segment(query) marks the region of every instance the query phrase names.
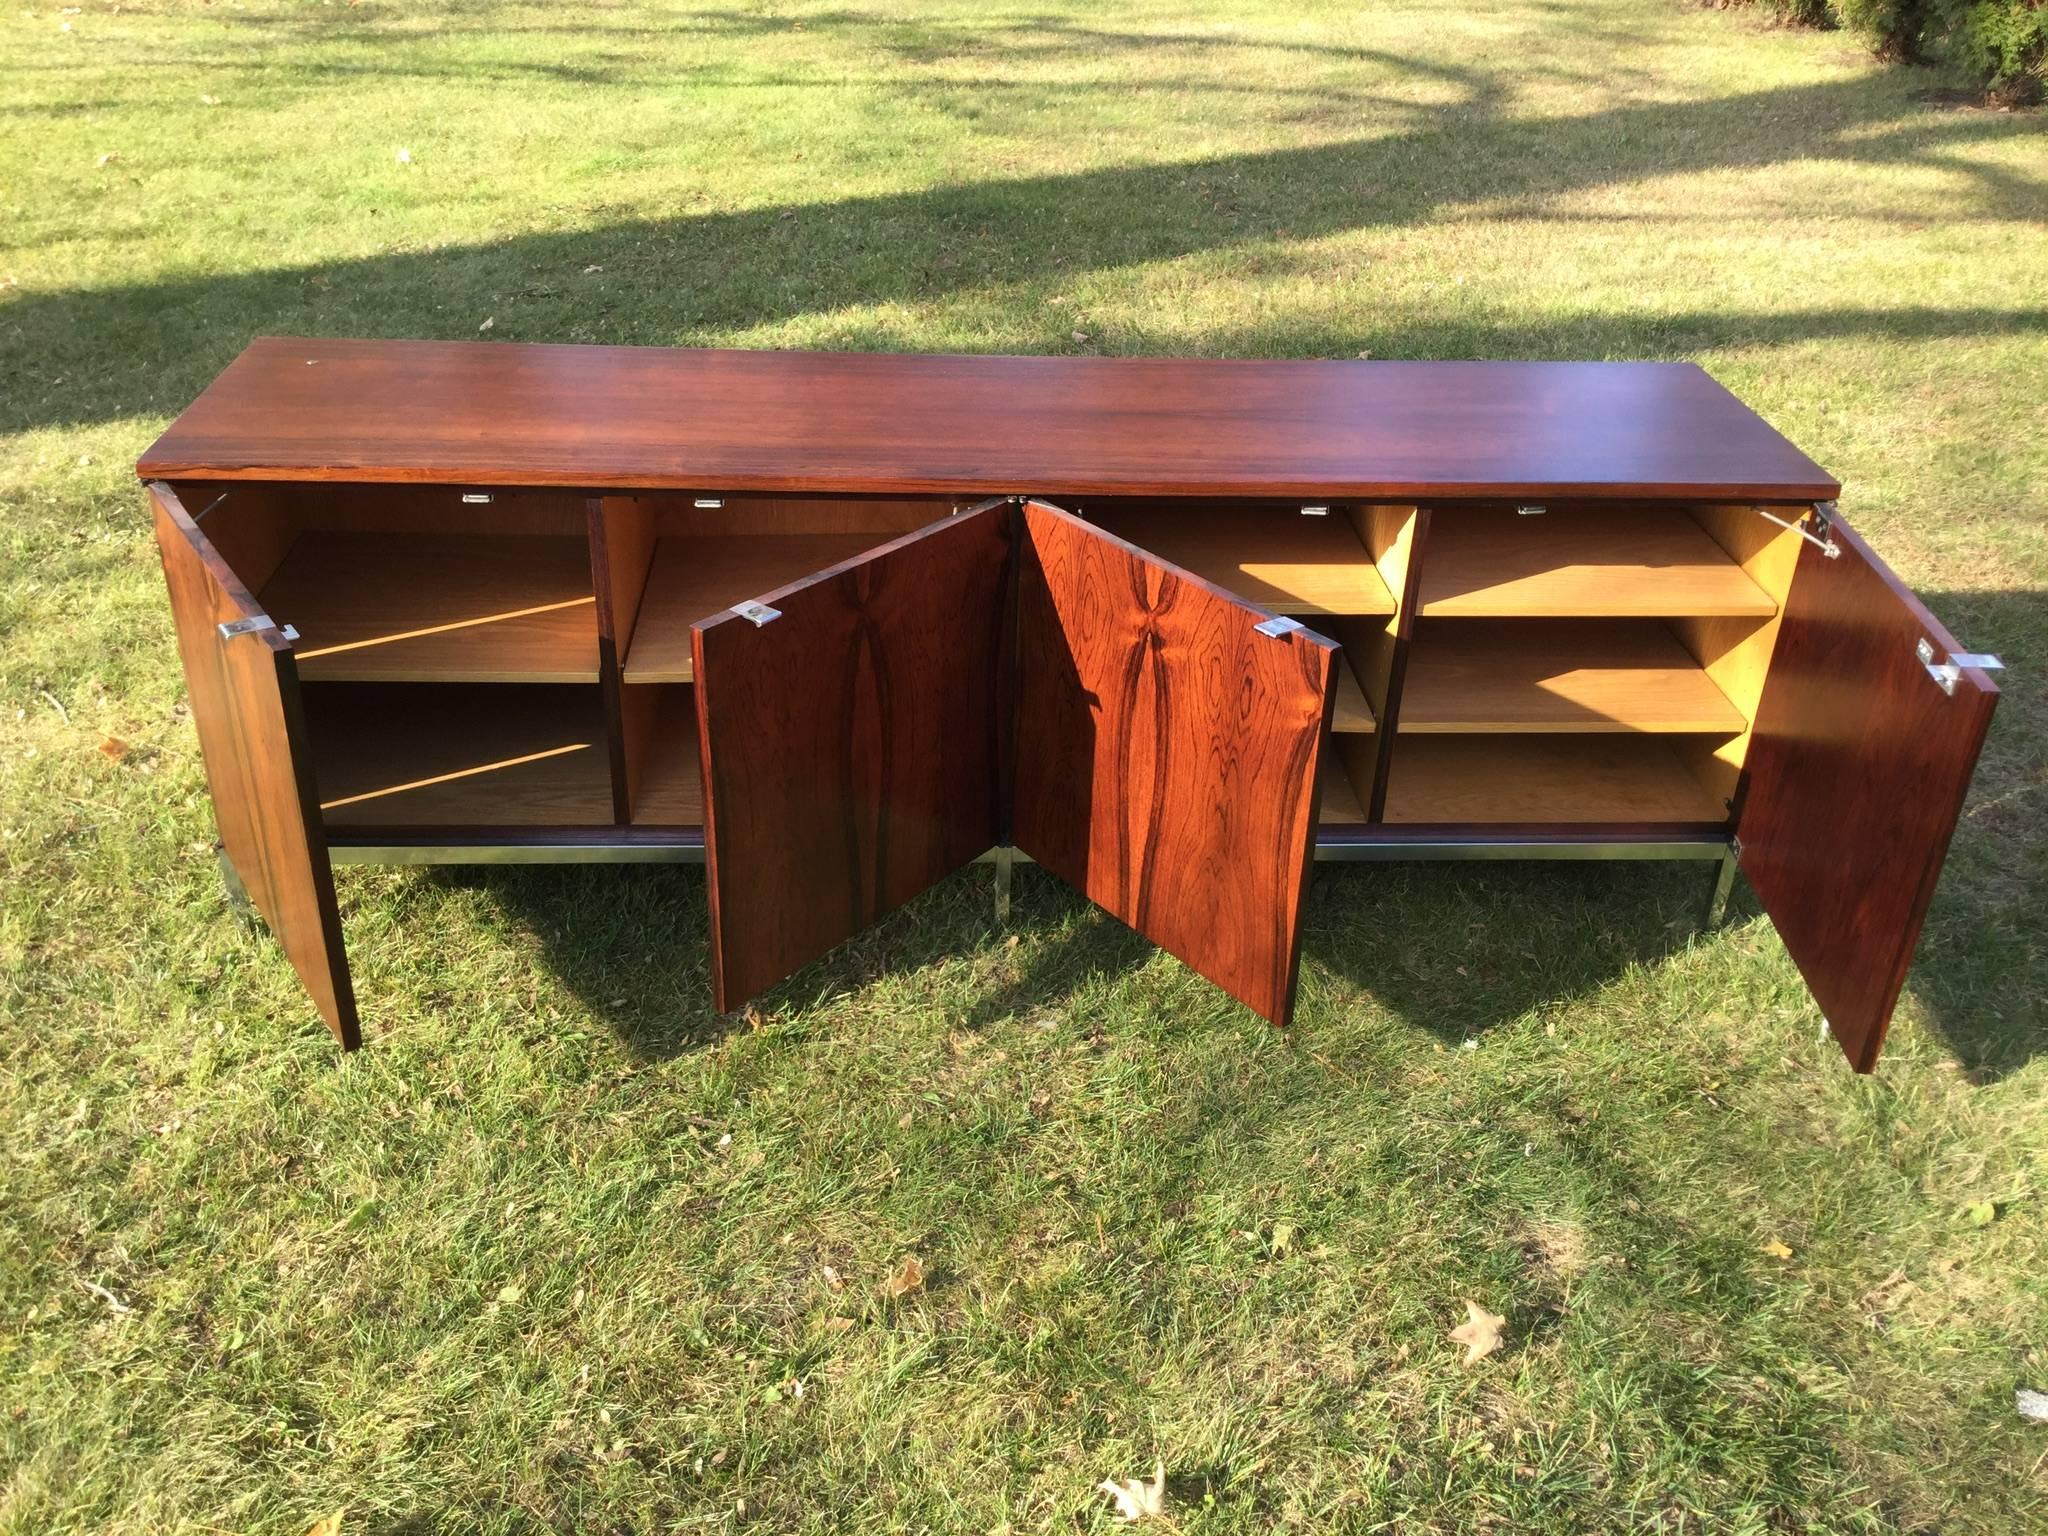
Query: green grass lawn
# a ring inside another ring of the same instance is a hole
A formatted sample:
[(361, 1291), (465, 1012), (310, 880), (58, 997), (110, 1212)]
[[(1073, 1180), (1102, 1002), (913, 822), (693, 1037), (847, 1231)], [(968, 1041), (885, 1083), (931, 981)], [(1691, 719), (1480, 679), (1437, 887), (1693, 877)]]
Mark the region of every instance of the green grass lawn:
[[(1880, 71), (1848, 40), (1664, 0), (1512, 0), (1462, 7), (869, 4), (812, 8), (40, 2), (0, 20), (0, 1532), (299, 1533), (339, 1508), (345, 1531), (1106, 1530), (1101, 1480), (1167, 1467), (1177, 1530), (2014, 1531), (2048, 1525), (2048, 1429), (2014, 1413), (2014, 1386), (2048, 1387), (2048, 689), (2048, 119), (1978, 111), (1929, 73)], [(1315, 877), (1297, 1026), (1273, 1032), (1035, 871), (999, 929), (985, 871), (967, 871), (732, 1021), (709, 1009), (702, 874), (691, 869), (344, 871), (338, 883), (372, 1047), (342, 1059), (271, 942), (229, 914), (134, 456), (257, 332), (650, 343), (1221, 355), (1696, 358), (1846, 482), (1843, 509), (1968, 644), (2004, 654), (2006, 694), (1882, 1071), (1852, 1078), (1754, 901), (1700, 936), (1701, 867), (1322, 868)], [(1468, 1371), (1447, 1337), (1470, 1296), (1510, 1318), (1508, 1346)], [(927, 1283), (892, 1300), (878, 1286), (911, 1253)]]

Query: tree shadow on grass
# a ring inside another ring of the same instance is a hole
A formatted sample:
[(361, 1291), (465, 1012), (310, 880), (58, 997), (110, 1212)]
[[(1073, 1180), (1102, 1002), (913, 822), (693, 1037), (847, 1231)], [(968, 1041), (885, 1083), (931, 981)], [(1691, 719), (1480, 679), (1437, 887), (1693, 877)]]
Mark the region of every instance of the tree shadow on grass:
[[(676, 343), (874, 304), (936, 300), (976, 290), (1066, 281), (1084, 273), (1276, 240), (1303, 241), (1354, 229), (1414, 227), (1451, 208), (1511, 199), (1522, 206), (1632, 180), (1829, 159), (1859, 164), (1932, 164), (1970, 176), (1976, 192), (1947, 217), (2017, 219), (2048, 206), (2048, 184), (1951, 156), (1957, 148), (2042, 135), (2044, 124), (2020, 115), (1934, 117), (1859, 79), (1681, 103), (1628, 104), (1574, 118), (1525, 120), (1498, 111), (1499, 82), (1467, 72), (1464, 102), (1428, 110), (1405, 130), (1367, 139), (1157, 164), (941, 186), (915, 191), (526, 234), (471, 247), (400, 252), (308, 265), (19, 294), (0, 313), (7, 387), (0, 390), (0, 432), (161, 412), (187, 400), (256, 334), (473, 336), (478, 303), (491, 305), (502, 338)], [(1819, 335), (1971, 335), (2048, 327), (2048, 307), (1856, 310), (1487, 325), (1397, 318), (1385, 326), (1222, 335), (1204, 350), (1310, 355), (1348, 348), (1368, 329), (1378, 356), (1672, 355), (1740, 341), (1787, 342)], [(1411, 73), (1442, 75), (1437, 67), (1392, 60)]]

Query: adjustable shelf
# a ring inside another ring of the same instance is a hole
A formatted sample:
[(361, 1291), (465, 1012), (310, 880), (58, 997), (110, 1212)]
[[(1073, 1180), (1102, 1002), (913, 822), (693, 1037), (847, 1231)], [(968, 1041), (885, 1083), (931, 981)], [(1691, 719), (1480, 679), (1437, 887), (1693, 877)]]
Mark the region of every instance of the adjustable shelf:
[(308, 686), (304, 693), (316, 786), (327, 826), (561, 826), (606, 824), (614, 820), (610, 771), (599, 691), (593, 686), (521, 685), (489, 686), (339, 683)]
[(1383, 616), (1395, 612), (1395, 603), (1370, 554), (1348, 519), (1337, 513), (1317, 517), (1266, 508), (1207, 510), (1119, 508), (1092, 518), (1108, 531), (1252, 603), (1282, 614)]
[(623, 671), (626, 683), (679, 683), (693, 680), (691, 626), (699, 620), (854, 557), (895, 537), (890, 533), (844, 532), (746, 536), (664, 537), (657, 543)]
[(310, 531), (300, 535), (259, 594), (259, 603), (276, 622), (298, 630), (294, 651), (300, 677), (307, 681), (360, 681), (594, 683), (598, 678), (598, 644), (590, 559), (584, 538), (553, 535), (412, 534)]
[(1387, 823), (1478, 824), (1658, 823), (1719, 824), (1727, 821), (1727, 808), (1710, 795), (1674, 745), (1685, 738), (1614, 735), (1527, 735), (1514, 738), (1403, 734), (1394, 747), (1384, 811)]
[(1418, 628), (1411, 645), (1399, 721), (1401, 733), (1741, 733), (1749, 723), (1668, 628), (1654, 621), (1428, 621)]
[(1766, 619), (1776, 614), (1778, 605), (1690, 518), (1677, 512), (1636, 513), (1564, 510), (1529, 516), (1473, 513), (1433, 521), (1420, 572), (1420, 614), (1425, 617), (1622, 617), (1735, 616)]

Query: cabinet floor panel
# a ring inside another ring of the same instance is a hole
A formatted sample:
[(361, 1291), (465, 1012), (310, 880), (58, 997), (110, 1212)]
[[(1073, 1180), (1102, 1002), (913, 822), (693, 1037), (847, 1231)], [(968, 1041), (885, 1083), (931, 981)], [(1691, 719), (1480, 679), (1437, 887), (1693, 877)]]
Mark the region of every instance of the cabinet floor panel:
[(1539, 515), (1453, 510), (1433, 518), (1420, 572), (1420, 613), (1426, 617), (1590, 617), (1773, 616), (1776, 603), (1689, 517), (1666, 511), (1558, 511)]
[(1672, 738), (1615, 735), (1403, 736), (1394, 747), (1384, 813), (1387, 823), (1641, 823), (1720, 823), (1728, 816), (1674, 749)]
[(669, 696), (659, 700), (650, 739), (643, 750), (632, 813), (635, 826), (702, 826), (703, 802), (700, 749), (693, 691), (678, 688), (660, 690)]
[(658, 541), (623, 669), (628, 683), (673, 683), (693, 681), (691, 627), (695, 622), (845, 561), (901, 536), (893, 533), (834, 533), (665, 537)]
[(595, 682), (598, 677), (598, 644), (590, 558), (584, 538), (549, 535), (396, 534), (309, 531), (298, 538), (260, 594), (261, 605), (277, 624), (296, 627), (295, 659), (305, 681), (524, 682)]
[(1656, 621), (1431, 621), (1419, 627), (1411, 643), (1398, 728), (1404, 733), (1635, 732), (1733, 735), (1745, 730), (1747, 722), (1670, 630)]
[(328, 826), (563, 826), (605, 824), (613, 820), (609, 763), (600, 695), (595, 686), (378, 684), (314, 684), (305, 689), (305, 708), (323, 817)]
[(1375, 718), (1347, 657), (1340, 656), (1337, 669), (1337, 688), (1331, 728), (1335, 733), (1369, 734), (1377, 729)]
[(1320, 518), (1269, 509), (1228, 512), (1145, 508), (1105, 511), (1095, 520), (1109, 532), (1252, 603), (1288, 615), (1386, 615), (1394, 612), (1394, 600), (1349, 519), (1335, 513)]

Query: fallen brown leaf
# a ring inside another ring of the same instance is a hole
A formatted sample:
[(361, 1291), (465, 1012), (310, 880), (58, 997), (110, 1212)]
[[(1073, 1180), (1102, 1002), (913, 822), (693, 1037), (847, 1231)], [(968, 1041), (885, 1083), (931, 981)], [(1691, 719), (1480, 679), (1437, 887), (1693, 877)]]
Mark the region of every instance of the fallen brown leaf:
[(307, 1530), (306, 1536), (339, 1536), (342, 1528), (343, 1510), (337, 1510), (316, 1520)]
[(1501, 1347), (1506, 1318), (1491, 1312), (1468, 1298), (1465, 1303), (1468, 1311), (1467, 1321), (1449, 1333), (1450, 1340), (1465, 1346), (1464, 1366), (1469, 1367)]
[(1777, 1238), (1762, 1245), (1760, 1251), (1768, 1256), (1780, 1259), (1790, 1259), (1793, 1255), (1794, 1250)]
[(886, 1294), (892, 1298), (898, 1298), (922, 1288), (925, 1282), (925, 1278), (921, 1263), (915, 1254), (905, 1256), (897, 1270), (882, 1283)]
[(103, 739), (98, 749), (102, 754), (111, 760), (118, 761), (128, 753), (129, 747), (125, 741), (117, 737), (109, 736)]

